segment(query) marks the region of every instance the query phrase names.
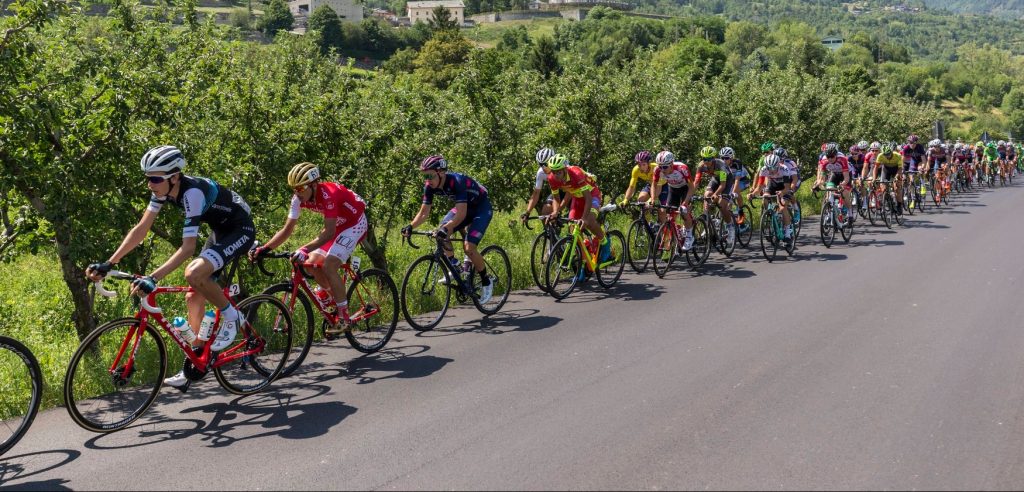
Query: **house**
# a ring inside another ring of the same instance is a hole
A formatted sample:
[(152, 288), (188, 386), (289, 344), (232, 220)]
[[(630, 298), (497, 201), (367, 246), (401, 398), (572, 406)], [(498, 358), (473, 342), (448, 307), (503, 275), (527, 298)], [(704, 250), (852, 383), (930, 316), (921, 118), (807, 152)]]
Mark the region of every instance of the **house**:
[(296, 19), (296, 23), (300, 24), (299, 19), (307, 19), (317, 7), (324, 5), (331, 7), (343, 22), (360, 22), (363, 18), (363, 9), (362, 5), (354, 0), (289, 0), (289, 8)]
[(464, 16), (465, 6), (462, 0), (428, 0), (426, 1), (413, 1), (407, 2), (407, 8), (409, 23), (416, 23), (417, 21), (428, 22), (433, 18), (433, 9), (439, 6), (446, 8), (451, 15), (451, 18), (457, 21), (460, 26), (464, 25), (465, 20)]
[(841, 37), (836, 37), (832, 36), (830, 37), (826, 37), (822, 40), (822, 44), (833, 51), (840, 49), (844, 43), (844, 39)]

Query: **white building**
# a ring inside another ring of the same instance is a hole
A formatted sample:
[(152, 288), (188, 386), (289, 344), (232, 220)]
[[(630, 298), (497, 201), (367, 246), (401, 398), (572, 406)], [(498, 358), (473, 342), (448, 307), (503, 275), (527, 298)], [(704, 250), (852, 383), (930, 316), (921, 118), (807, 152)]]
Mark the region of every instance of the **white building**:
[(360, 22), (363, 18), (363, 10), (362, 5), (357, 3), (353, 0), (289, 0), (289, 7), (293, 15), (297, 18), (308, 18), (316, 8), (325, 5), (331, 7), (339, 17), (341, 21), (354, 22)]
[(418, 20), (425, 23), (430, 21), (433, 17), (432, 10), (437, 7), (441, 6), (447, 9), (451, 14), (451, 18), (456, 20), (461, 27), (465, 22), (464, 15), (465, 6), (462, 0), (429, 0), (427, 1), (411, 1), (407, 2), (407, 9), (409, 22), (415, 24)]

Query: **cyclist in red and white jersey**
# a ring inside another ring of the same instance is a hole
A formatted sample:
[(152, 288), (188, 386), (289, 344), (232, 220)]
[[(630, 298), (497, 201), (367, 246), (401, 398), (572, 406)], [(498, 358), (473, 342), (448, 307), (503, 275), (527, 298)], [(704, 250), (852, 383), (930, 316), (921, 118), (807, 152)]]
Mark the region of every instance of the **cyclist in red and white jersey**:
[(324, 268), (314, 268), (309, 271), (321, 287), (329, 291), (341, 316), (338, 324), (327, 330), (329, 334), (340, 334), (347, 326), (349, 321), (346, 288), (339, 269), (349, 258), (368, 230), (368, 223), (364, 212), (366, 205), (362, 198), (341, 184), (321, 181), (321, 172), (315, 164), (304, 162), (294, 166), (288, 174), (287, 183), (294, 191), (288, 216), (282, 228), (265, 244), (252, 249), (249, 254), (250, 258), (255, 259), (281, 245), (293, 234), (302, 210), (307, 209), (323, 215), (325, 225), (318, 236), (295, 250), (292, 256), (293, 261), (321, 264)]
[[(814, 186), (820, 188), (823, 184), (828, 183), (835, 186), (841, 186), (844, 201), (845, 205), (851, 203), (851, 196), (852, 182), (848, 159), (839, 153), (838, 146), (834, 143), (829, 143), (826, 147), (824, 156), (819, 162), (819, 169), (816, 181)], [(843, 214), (849, 216), (849, 211), (844, 208)]]

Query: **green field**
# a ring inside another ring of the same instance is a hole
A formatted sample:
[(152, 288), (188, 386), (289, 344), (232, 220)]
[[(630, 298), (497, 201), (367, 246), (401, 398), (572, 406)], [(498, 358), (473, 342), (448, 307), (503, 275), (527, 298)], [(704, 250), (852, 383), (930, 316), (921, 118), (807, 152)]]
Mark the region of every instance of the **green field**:
[(474, 27), (462, 31), (466, 38), (480, 46), (489, 48), (496, 46), (504, 31), (522, 26), (526, 28), (531, 39), (535, 39), (540, 36), (545, 35), (551, 36), (554, 32), (555, 26), (566, 20), (558, 18), (548, 18), (544, 19), (514, 20), (492, 23), (481, 23)]

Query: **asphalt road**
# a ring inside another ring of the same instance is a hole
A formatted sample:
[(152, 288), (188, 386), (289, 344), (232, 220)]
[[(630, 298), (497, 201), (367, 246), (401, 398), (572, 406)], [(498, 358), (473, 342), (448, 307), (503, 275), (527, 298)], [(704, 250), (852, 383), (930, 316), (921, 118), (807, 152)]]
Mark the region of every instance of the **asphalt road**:
[(703, 275), (677, 269), (661, 281), (651, 273), (625, 276), (622, 286), (604, 292), (593, 283), (561, 303), (533, 292), (515, 293), (501, 314), (483, 322), (473, 308), (460, 308), (435, 331), (421, 335), (403, 328), (384, 352), (360, 358), (343, 340), (315, 348), (305, 372), (276, 384), (267, 394), (241, 399), (225, 394), (211, 378), (185, 396), (166, 388), (146, 418), (132, 428), (107, 436), (77, 428), (61, 408), (42, 413), (23, 442), (0, 461), (0, 484), (21, 488), (146, 489), (1024, 489), (1024, 343), (1020, 249), (1024, 241), (1024, 185), (956, 197), (956, 208), (912, 218), (905, 228), (859, 226), (851, 244), (825, 249), (809, 226), (794, 259), (769, 264), (753, 249), (725, 261), (714, 252)]

